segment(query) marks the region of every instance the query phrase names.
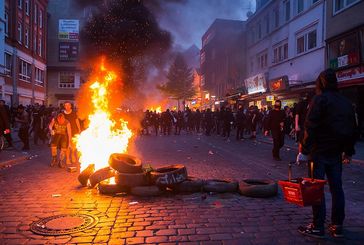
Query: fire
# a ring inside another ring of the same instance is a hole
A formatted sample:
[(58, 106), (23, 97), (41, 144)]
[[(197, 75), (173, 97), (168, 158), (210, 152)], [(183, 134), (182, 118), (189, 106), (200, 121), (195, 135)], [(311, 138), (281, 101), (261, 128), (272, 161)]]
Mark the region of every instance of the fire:
[(155, 112), (154, 111), (158, 113), (161, 113), (162, 111), (161, 106), (157, 106), (159, 107), (152, 107), (148, 110)]
[(88, 117), (89, 124), (87, 129), (83, 131), (80, 135), (76, 136), (75, 141), (77, 149), (80, 153), (80, 157), (79, 161), (81, 164), (80, 170), (82, 171), (93, 163), (95, 167), (95, 171), (108, 166), (108, 162), (109, 158), (112, 153), (124, 153), (127, 151), (129, 140), (132, 136), (132, 132), (128, 127), (127, 122), (122, 119), (121, 118), (119, 124), (122, 126), (115, 127), (117, 122), (112, 120), (108, 102), (110, 98), (109, 89), (110, 84), (114, 82), (117, 77), (115, 73), (111, 71), (108, 71), (103, 62), (101, 63), (99, 76), (94, 79), (88, 88), (91, 94), (93, 110)]

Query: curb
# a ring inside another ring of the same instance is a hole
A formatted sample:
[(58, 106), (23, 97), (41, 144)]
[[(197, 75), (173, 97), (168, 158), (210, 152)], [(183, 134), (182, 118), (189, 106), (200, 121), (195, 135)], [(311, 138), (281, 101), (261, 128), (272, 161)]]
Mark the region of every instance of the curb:
[[(351, 162), (354, 163), (362, 165), (364, 165), (364, 160), (356, 159), (352, 159)], [(267, 144), (271, 144), (272, 146), (273, 142), (268, 141), (264, 140), (258, 140), (257, 138), (257, 141), (263, 143)], [(285, 144), (283, 147), (288, 148), (291, 150), (292, 149), (296, 149), (296, 148)]]
[(6, 167), (8, 165), (14, 165), (19, 162), (22, 161), (27, 160), (27, 158), (31, 156), (27, 155), (25, 156), (17, 157), (12, 159), (1, 162), (0, 163), (0, 168)]

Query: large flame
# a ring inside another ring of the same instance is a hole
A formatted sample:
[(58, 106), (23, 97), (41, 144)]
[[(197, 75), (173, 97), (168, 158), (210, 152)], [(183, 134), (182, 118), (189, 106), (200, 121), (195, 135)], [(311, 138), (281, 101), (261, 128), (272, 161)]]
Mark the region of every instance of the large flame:
[(160, 113), (162, 112), (161, 106), (158, 106), (154, 107), (150, 107), (150, 109), (149, 110), (153, 112)]
[(110, 95), (110, 90), (109, 85), (115, 81), (116, 77), (115, 73), (106, 69), (103, 62), (101, 63), (99, 75), (90, 83), (88, 90), (90, 90), (93, 109), (88, 118), (89, 123), (88, 128), (75, 138), (76, 145), (77, 149), (80, 153), (80, 157), (79, 161), (81, 164), (80, 170), (82, 171), (93, 163), (95, 167), (95, 171), (108, 166), (109, 157), (113, 153), (126, 153), (129, 141), (132, 136), (132, 133), (127, 126), (127, 122), (122, 119), (121, 118), (117, 128), (115, 127), (116, 122), (112, 120), (109, 107)]

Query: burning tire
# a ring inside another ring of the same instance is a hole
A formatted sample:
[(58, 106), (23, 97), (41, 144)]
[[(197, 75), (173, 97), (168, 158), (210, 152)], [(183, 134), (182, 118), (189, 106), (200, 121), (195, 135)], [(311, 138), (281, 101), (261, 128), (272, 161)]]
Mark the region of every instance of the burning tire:
[(211, 180), (207, 180), (203, 187), (203, 190), (207, 192), (216, 192), (220, 193), (231, 192), (236, 192), (238, 189), (238, 182), (236, 181), (224, 180), (220, 180), (215, 179)]
[(126, 192), (128, 191), (128, 188), (121, 186), (117, 184), (111, 184), (109, 180), (108, 182), (107, 180), (105, 181), (101, 181), (98, 186), (99, 193), (101, 194), (112, 195), (117, 193)]
[(130, 173), (132, 174), (126, 173), (120, 173), (115, 176), (115, 181), (119, 186), (134, 187), (140, 186), (144, 186), (148, 185), (147, 177), (145, 173)]
[(105, 168), (100, 169), (96, 171), (89, 177), (89, 181), (88, 185), (90, 188), (94, 188), (97, 184), (104, 180), (108, 179), (115, 176), (115, 171), (113, 170), (109, 167), (105, 167)]
[(172, 187), (186, 180), (187, 180), (187, 171), (184, 165), (180, 164), (175, 164), (177, 165), (170, 165), (165, 167), (159, 168), (156, 169), (150, 172), (151, 179), (152, 183), (156, 184), (157, 186), (166, 187)]
[(278, 188), (277, 183), (271, 180), (248, 179), (247, 179), (246, 180), (240, 181), (239, 184), (239, 188), (240, 194), (245, 196), (252, 197), (263, 198), (276, 196), (277, 194)]
[(203, 187), (205, 183), (205, 181), (204, 180), (193, 177), (188, 177), (187, 180), (186, 180), (181, 183), (174, 186), (173, 186), (172, 190), (178, 192), (187, 193), (199, 192), (203, 191)]
[(162, 194), (163, 192), (156, 186), (137, 186), (139, 187), (135, 187), (131, 188), (131, 194), (132, 194), (136, 196), (148, 197), (151, 196), (158, 196)]
[(127, 154), (123, 154), (115, 153), (110, 156), (109, 163), (112, 168), (116, 170), (120, 173), (141, 173), (142, 171), (142, 167), (141, 160), (133, 156)]
[(95, 169), (93, 164), (91, 164), (79, 174), (78, 179), (81, 184), (81, 185), (86, 186), (87, 186), (88, 180), (90, 176), (94, 173), (94, 169)]

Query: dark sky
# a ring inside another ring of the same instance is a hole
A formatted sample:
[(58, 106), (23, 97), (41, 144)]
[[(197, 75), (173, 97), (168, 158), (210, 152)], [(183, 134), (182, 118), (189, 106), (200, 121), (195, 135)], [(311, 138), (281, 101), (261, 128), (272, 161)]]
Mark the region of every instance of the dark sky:
[[(174, 38), (174, 44), (183, 48), (187, 48), (194, 44), (201, 49), (201, 37), (216, 18), (240, 20), (246, 20), (246, 14), (249, 10), (253, 11), (255, 8), (255, 0), (164, 0), (160, 0), (157, 5), (150, 6), (162, 28), (171, 32)], [(144, 1), (148, 4), (148, 1)]]

